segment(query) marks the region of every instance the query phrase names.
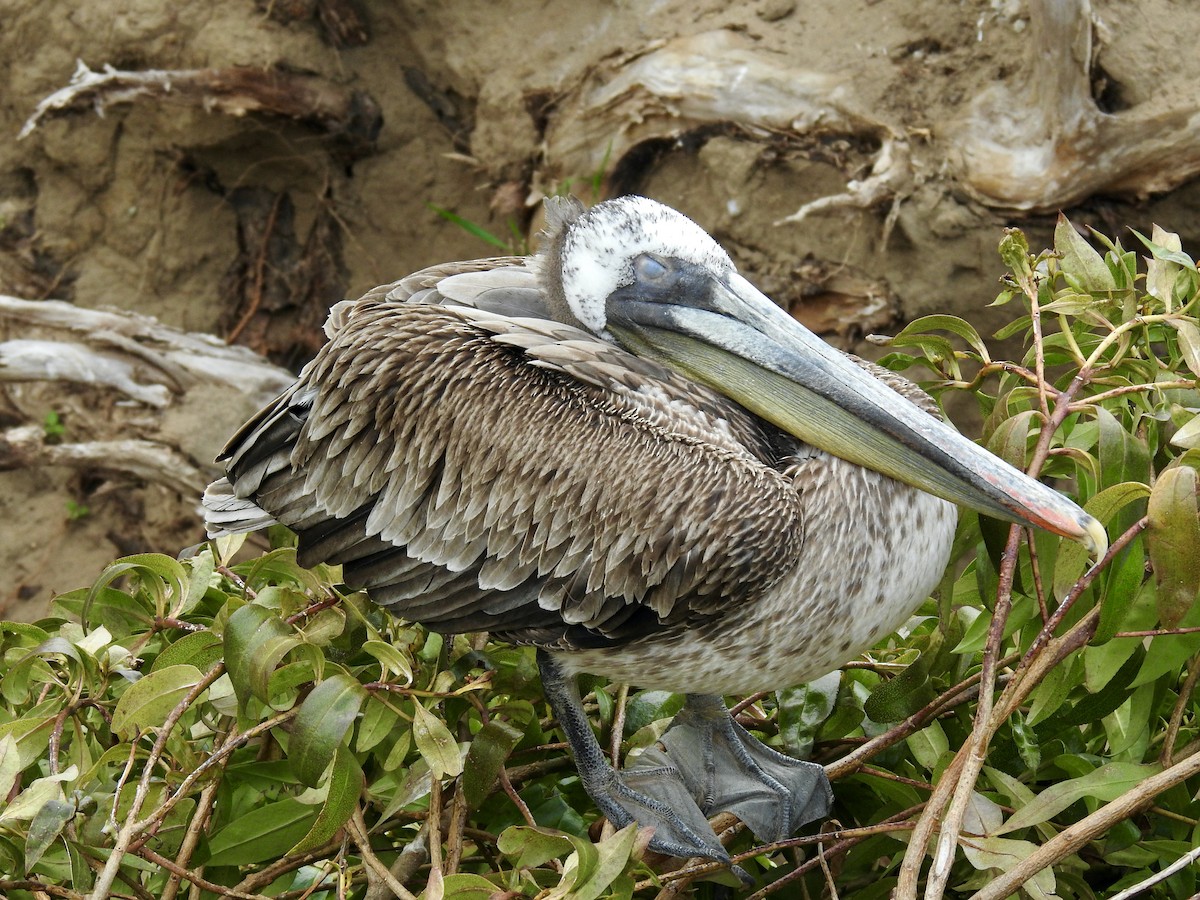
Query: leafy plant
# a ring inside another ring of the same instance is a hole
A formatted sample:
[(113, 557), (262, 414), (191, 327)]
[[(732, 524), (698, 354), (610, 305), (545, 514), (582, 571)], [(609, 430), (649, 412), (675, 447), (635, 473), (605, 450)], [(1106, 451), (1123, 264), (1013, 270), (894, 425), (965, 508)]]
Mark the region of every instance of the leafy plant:
[(66, 432), (66, 428), (56, 410), (51, 410), (45, 414), (43, 421), (43, 432), (45, 440), (49, 443), (60, 443)]
[[(922, 318), (891, 339), (890, 366), (933, 372), (932, 393), (968, 391), (981, 403), (986, 444), (1006, 459), (1071, 489), (1108, 528), (1112, 547), (1097, 566), (1072, 544), (964, 514), (944, 584), (901, 632), (860, 660), (809, 685), (744, 699), (733, 707), (743, 724), (777, 747), (820, 759), (836, 782), (835, 817), (818, 833), (759, 848), (735, 825), (726, 832), (734, 858), (759, 881), (755, 897), (802, 888), (815, 897), (830, 882), (841, 897), (973, 895), (1094, 898), (1140, 884), (1161, 898), (1195, 894), (1194, 848), (1200, 841), (1200, 712), (1193, 694), (1200, 675), (1200, 534), (1196, 506), (1200, 349), (1196, 312), (1200, 275), (1173, 235), (1155, 230), (1144, 274), (1135, 254), (1102, 237), (1103, 257), (1062, 220), (1054, 251), (1031, 256), (1020, 232), (1008, 232), (1000, 249), (1011, 271), (998, 300), (1020, 310), (1006, 334), (1026, 333), (1030, 349), (1020, 361), (995, 361), (975, 328), (948, 315)], [(92, 586), (57, 597), (50, 617), (34, 624), (0, 623), (0, 890), (5, 896), (254, 897), (535, 897), (586, 900), (713, 892), (712, 880), (735, 884), (719, 868), (648, 856), (635, 829), (602, 834), (542, 698), (531, 653), (472, 634), (445, 638), (393, 619), (341, 585), (336, 568), (300, 569), (286, 533), (275, 528), (269, 552), (235, 564), (240, 539), (218, 540), (183, 561), (150, 554), (118, 560)], [(653, 743), (679, 706), (678, 696), (622, 690), (595, 679), (587, 702), (607, 744), (624, 753)]]

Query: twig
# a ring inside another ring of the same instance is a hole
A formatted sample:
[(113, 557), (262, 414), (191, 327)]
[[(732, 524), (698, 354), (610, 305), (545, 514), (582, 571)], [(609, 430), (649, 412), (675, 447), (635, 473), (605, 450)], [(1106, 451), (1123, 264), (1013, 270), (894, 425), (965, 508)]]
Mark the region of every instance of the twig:
[(416, 900), (416, 896), (408, 890), (378, 858), (370, 846), (369, 834), (360, 804), (356, 806), (348, 826), (348, 830), (352, 839), (357, 847), (369, 872), (385, 884), (400, 900)]
[(85, 894), (49, 883), (45, 883), (35, 880), (18, 880), (0, 879), (0, 890), (9, 891), (19, 890), (33, 892), (35, 895), (39, 893), (57, 897), (69, 898), (67, 900), (84, 900)]
[(1193, 657), (1192, 664), (1187, 676), (1181, 688), (1175, 705), (1172, 711), (1164, 737), (1164, 745), (1160, 755), (1160, 761), (1164, 767), (1170, 767), (1173, 763), (1174, 746), (1181, 726), (1183, 715), (1190, 705), (1192, 694), (1200, 677), (1200, 661)]
[[(966, 744), (956, 755), (964, 760), (952, 780), (942, 779), (923, 816), (932, 826), (945, 799), (939, 795), (943, 784), (953, 784), (953, 792), (945, 813), (926, 884), (925, 900), (940, 900), (948, 881), (963, 820), (979, 774), (984, 766), (992, 732), (990, 727), (993, 705), (998, 656), (1008, 615), (1011, 610), (1012, 595), (1021, 529), (1015, 525), (1011, 529), (1000, 567), (998, 594), (983, 655), (979, 697), (973, 727)], [(912, 841), (901, 868), (901, 878), (906, 882), (910, 881), (915, 895), (915, 882), (925, 850), (925, 845)], [(905, 897), (897, 884), (897, 898)]]
[[(136, 819), (148, 794), (153, 771), (165, 748), (168, 739), (174, 727), (199, 696), (224, 673), (224, 665), (217, 665), (194, 686), (193, 686), (167, 716), (144, 767), (143, 772), (125, 821), (125, 825), (119, 831), (114, 846), (90, 896), (92, 900), (104, 900), (109, 896), (120, 865), (132, 841), (140, 832), (142, 824)], [(154, 820), (157, 815), (146, 821)]]
[(271, 900), (266, 895), (251, 893), (245, 893), (238, 890), (210, 882), (184, 867), (180, 866), (174, 861), (149, 848), (142, 848), (139, 854), (148, 861), (169, 871), (178, 877), (186, 879), (205, 890), (215, 893), (217, 896), (239, 898), (239, 900)]
[(1150, 805), (1155, 796), (1195, 775), (1200, 774), (1200, 754), (1193, 754), (1170, 768), (1144, 780), (1117, 798), (1065, 829), (971, 897), (970, 900), (1003, 900), (1043, 869), (1060, 861), (1110, 829), (1119, 822), (1129, 818)]
[[(187, 775), (173, 794), (150, 816), (138, 825), (144, 827), (157, 820), (161, 821), (176, 803), (183, 798), (201, 776), (235, 750), (253, 738), (293, 718), (298, 712), (298, 708), (293, 708), (259, 723), (241, 734), (231, 734), (230, 738), (222, 747), (211, 754), (195, 769)], [(223, 664), (217, 666), (214, 671), (224, 672)]]
[[(219, 780), (214, 779), (202, 789), (195, 811), (191, 817), (182, 843), (174, 861), (180, 870), (185, 870), (197, 846), (203, 833), (216, 796), (221, 784)], [(174, 900), (184, 876), (172, 868), (172, 874), (159, 900)], [(203, 866), (195, 874), (200, 877), (203, 872)]]
[(501, 785), (506, 794), (517, 808), (528, 825), (532, 827), (536, 827), (537, 823), (528, 806), (516, 790), (513, 785), (505, 768), (501, 767), (498, 778)]
[(328, 843), (305, 854), (283, 858), (257, 872), (248, 875), (234, 887), (234, 890), (249, 891), (269, 885), (284, 874), (328, 857), (341, 843), (341, 838), (334, 838)]
[(1159, 872), (1113, 896), (1110, 900), (1125, 900), (1145, 891), (1154, 885), (1166, 879), (1178, 871), (1200, 859), (1200, 847), (1196, 847)]
[(1103, 401), (1131, 393), (1146, 392), (1153, 390), (1163, 390), (1196, 388), (1196, 379), (1179, 380), (1131, 385), (1126, 385), (1093, 395), (1072, 404), (1072, 412), (1082, 411)]
[(431, 779), (431, 788), (427, 818), (429, 860), (431, 869), (427, 889), (433, 894), (432, 888), (435, 884), (440, 886), (442, 879), (441, 817), (443, 812), (442, 805), (442, 786), (439, 778), (435, 777)]

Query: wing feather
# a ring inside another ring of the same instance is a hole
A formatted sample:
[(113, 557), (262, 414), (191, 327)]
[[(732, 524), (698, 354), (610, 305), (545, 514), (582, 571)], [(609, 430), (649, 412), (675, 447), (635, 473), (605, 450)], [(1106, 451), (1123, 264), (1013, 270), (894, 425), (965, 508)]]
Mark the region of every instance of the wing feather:
[(231, 488), (206, 499), (213, 528), (236, 531), (241, 510), (246, 528), (273, 517), (299, 531), (301, 564), (341, 563), (348, 585), (366, 588), (377, 601), (436, 630), (490, 629), (512, 639), (556, 646), (595, 646), (618, 643), (718, 614), (772, 584), (798, 556), (803, 536), (801, 501), (790, 481), (776, 470), (769, 436), (756, 419), (714, 393), (568, 325), (537, 317), (545, 305), (531, 273), (508, 260), (470, 263), (466, 272), (438, 267), (376, 289), (357, 302), (335, 306), (327, 329), (331, 339), (288, 392), (243, 427), (223, 455)]

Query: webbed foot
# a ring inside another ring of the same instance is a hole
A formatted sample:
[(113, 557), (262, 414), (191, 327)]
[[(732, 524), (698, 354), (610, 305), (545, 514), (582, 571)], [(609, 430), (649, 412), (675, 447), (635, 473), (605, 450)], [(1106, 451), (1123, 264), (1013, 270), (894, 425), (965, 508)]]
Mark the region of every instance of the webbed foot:
[(642, 754), (638, 764), (654, 766), (672, 765), (689, 789), (698, 808), (707, 816), (723, 810), (737, 815), (761, 841), (786, 840), (798, 827), (826, 816), (832, 801), (832, 789), (821, 765), (791, 758), (766, 746), (733, 721), (720, 698), (708, 695), (688, 695), (686, 705), (660, 741), (666, 752), (654, 748)]

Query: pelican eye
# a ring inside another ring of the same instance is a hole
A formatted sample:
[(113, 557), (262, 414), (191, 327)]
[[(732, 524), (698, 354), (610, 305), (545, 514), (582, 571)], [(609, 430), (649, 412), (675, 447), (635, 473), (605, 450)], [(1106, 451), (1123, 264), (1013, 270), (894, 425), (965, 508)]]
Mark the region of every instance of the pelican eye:
[(660, 280), (668, 274), (668, 267), (659, 259), (648, 254), (642, 254), (635, 258), (633, 265), (636, 276), (639, 280), (656, 281)]

